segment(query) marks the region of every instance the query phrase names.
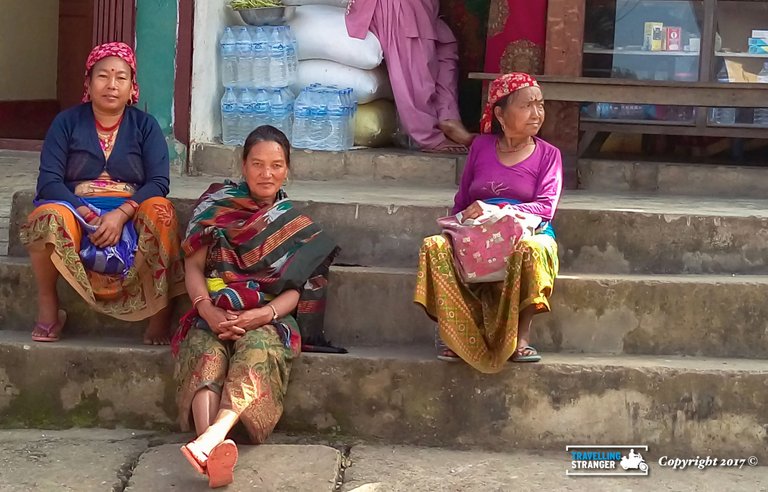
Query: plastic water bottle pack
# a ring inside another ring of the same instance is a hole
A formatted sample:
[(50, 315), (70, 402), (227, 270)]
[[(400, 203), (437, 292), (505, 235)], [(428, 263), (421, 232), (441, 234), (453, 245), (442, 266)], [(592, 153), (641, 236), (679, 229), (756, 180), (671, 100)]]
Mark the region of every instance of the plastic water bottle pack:
[(289, 26), (233, 26), (224, 28), (220, 41), (220, 56), (221, 78), (225, 91), (221, 104), (222, 128), (222, 142), (227, 145), (241, 145), (252, 130), (261, 125), (270, 124), (282, 130), (290, 139), (293, 131), (294, 96), (288, 87), (294, 83), (298, 75), (297, 42)]
[(262, 125), (272, 125), (283, 131), (290, 140), (293, 129), (294, 96), (288, 88), (249, 88), (239, 89), (230, 87), (225, 89), (225, 93), (221, 103), (222, 127), (222, 140), (225, 145), (242, 145), (250, 132)]
[(296, 100), (294, 113), (293, 134), (293, 147), (315, 150), (340, 151), (352, 148), (354, 140), (354, 120), (357, 103), (352, 89), (312, 84), (303, 90)]
[(283, 88), (291, 85), (297, 80), (298, 70), (297, 45), (295, 37), (288, 26), (233, 26), (224, 28), (220, 42), (221, 80), (224, 87), (252, 88), (263, 87)]

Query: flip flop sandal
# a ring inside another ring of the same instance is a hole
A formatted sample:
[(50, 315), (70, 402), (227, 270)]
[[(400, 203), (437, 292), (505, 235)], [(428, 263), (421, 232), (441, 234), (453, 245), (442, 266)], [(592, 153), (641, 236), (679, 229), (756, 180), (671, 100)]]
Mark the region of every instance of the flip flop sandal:
[(192, 441), (180, 448), (183, 455), (187, 460), (195, 469), (199, 473), (205, 475), (206, 473), (206, 467), (209, 456), (203, 452), (196, 449), (196, 446)]
[[(58, 342), (60, 339), (60, 334), (63, 329), (67, 319), (67, 315), (66, 311), (60, 309), (58, 312), (58, 320), (53, 323), (43, 323), (37, 322), (33, 329), (33, 333), (37, 331), (45, 333), (45, 335), (32, 335), (32, 340), (38, 342)], [(52, 332), (59, 332), (53, 336)]]
[[(542, 357), (541, 356), (534, 347), (529, 345), (524, 347), (517, 349), (511, 358), (512, 362), (519, 363), (532, 363), (541, 361)], [(527, 351), (531, 351), (534, 353), (527, 355), (522, 355)]]
[(228, 439), (216, 446), (209, 454), (206, 465), (206, 469), (209, 479), (209, 488), (219, 488), (231, 484), (234, 480), (234, 469), (237, 463), (238, 457), (238, 451), (236, 445), (232, 440)]
[(448, 349), (444, 349), (438, 354), (437, 358), (442, 361), (451, 362), (457, 362), (461, 360), (459, 356), (455, 354), (452, 350)]

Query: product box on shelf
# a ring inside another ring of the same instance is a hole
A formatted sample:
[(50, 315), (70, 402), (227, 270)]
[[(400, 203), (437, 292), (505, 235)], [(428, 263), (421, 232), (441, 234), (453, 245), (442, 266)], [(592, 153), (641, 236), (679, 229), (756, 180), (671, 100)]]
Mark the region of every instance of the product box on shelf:
[(682, 29), (683, 28), (679, 27), (668, 26), (663, 28), (664, 40), (664, 50), (669, 51), (682, 51)]
[(644, 27), (644, 36), (643, 49), (646, 51), (663, 51), (663, 23), (659, 22), (645, 22)]
[(768, 38), (768, 30), (752, 30), (751, 38), (756, 38), (764, 38), (762, 39)]

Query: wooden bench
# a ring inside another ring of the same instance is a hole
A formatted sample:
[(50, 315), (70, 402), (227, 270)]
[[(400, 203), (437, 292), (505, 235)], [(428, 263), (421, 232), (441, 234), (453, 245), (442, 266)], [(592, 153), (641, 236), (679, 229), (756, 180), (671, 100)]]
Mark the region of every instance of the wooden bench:
[[(768, 129), (740, 124), (720, 127), (707, 125), (707, 107), (728, 107), (741, 108), (768, 107), (768, 89), (765, 85), (743, 83), (725, 84), (701, 82), (646, 81), (600, 78), (548, 76), (536, 76), (547, 100), (580, 103), (604, 102), (609, 103), (692, 106), (697, 108), (696, 119), (690, 122), (648, 121), (638, 120), (609, 120), (580, 117), (579, 129), (584, 133), (579, 143), (579, 157), (585, 152), (599, 134), (608, 134), (612, 132), (650, 134), (661, 134), (753, 138), (768, 138)], [(471, 73), (468, 78), (478, 80), (494, 80), (499, 74)]]

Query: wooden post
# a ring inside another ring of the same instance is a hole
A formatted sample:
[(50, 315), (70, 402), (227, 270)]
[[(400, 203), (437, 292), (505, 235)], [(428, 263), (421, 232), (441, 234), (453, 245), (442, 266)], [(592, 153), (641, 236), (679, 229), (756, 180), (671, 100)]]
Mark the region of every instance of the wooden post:
[[(578, 77), (582, 75), (582, 58), (586, 0), (548, 0), (547, 30), (545, 60), (545, 75), (552, 75)], [(574, 189), (578, 186), (576, 167), (579, 144), (579, 104), (553, 101), (547, 103), (547, 115), (542, 134), (544, 138), (560, 149), (563, 156), (565, 188)]]

